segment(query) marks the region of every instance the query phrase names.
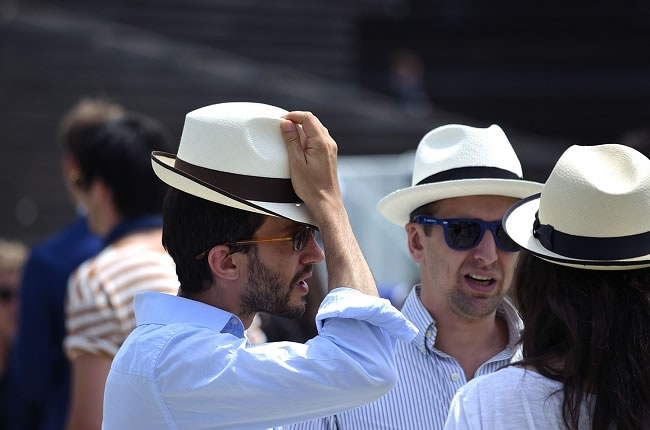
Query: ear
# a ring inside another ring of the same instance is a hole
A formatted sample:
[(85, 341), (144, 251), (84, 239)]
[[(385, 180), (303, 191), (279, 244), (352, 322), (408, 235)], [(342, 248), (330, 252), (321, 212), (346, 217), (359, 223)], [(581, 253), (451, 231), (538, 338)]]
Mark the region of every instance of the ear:
[(228, 246), (224, 245), (219, 245), (212, 248), (208, 254), (208, 263), (213, 275), (220, 279), (233, 280), (238, 280), (240, 273), (240, 264), (234, 257), (239, 254), (229, 254), (230, 250)]
[(79, 166), (77, 162), (71, 155), (65, 154), (63, 157), (62, 164), (63, 174), (66, 179), (71, 180), (70, 176), (79, 176)]
[(422, 243), (422, 235), (424, 235), (424, 231), (417, 225), (414, 223), (408, 223), (405, 228), (407, 235), (409, 252), (411, 256), (415, 262), (420, 263), (424, 261), (424, 247)]

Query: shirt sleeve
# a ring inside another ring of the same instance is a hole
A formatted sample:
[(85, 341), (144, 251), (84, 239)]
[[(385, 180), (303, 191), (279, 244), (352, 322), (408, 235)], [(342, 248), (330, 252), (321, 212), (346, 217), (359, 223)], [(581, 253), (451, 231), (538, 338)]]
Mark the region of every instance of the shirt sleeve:
[(108, 298), (101, 281), (93, 269), (93, 259), (83, 264), (70, 276), (67, 289), (65, 316), (67, 333), (64, 342), (64, 349), (67, 357), (72, 361), (82, 354), (107, 355), (112, 358), (118, 351), (122, 337), (120, 327), (120, 320), (114, 307), (110, 306)]
[[(277, 342), (245, 348), (245, 340), (229, 335), (216, 335), (210, 330), (183, 330), (169, 340), (158, 357), (154, 382), (159, 397), (177, 425), (198, 420), (219, 423), (216, 428), (232, 429), (245, 428), (263, 428), (300, 422), (331, 415), (340, 411), (354, 408), (378, 398), (390, 390), (397, 380), (393, 350), (397, 337), (410, 341), (418, 331), (386, 300), (367, 296), (350, 289), (337, 289), (328, 295), (321, 306), (318, 316), (319, 335), (304, 344)], [(250, 414), (252, 404), (255, 412)]]

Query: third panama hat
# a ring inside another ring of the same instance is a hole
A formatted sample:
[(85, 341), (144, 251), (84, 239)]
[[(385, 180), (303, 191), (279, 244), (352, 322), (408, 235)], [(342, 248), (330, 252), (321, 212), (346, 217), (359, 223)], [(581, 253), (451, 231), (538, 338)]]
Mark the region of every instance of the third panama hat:
[(503, 223), (507, 233), (517, 244), (539, 257), (554, 263), (578, 268), (596, 270), (625, 270), (650, 266), (650, 160), (632, 148), (615, 144), (593, 146), (571, 146), (559, 159), (540, 194), (530, 197), (519, 202), (506, 212)]

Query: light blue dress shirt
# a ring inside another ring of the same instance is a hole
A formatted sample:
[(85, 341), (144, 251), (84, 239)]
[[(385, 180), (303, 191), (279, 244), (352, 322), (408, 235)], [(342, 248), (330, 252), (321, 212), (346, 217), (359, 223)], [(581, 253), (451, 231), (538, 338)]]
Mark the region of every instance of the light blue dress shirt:
[(120, 349), (112, 364), (105, 389), (103, 430), (184, 429), (265, 429), (325, 416), (370, 402), (389, 391), (397, 379), (393, 352), (396, 338), (410, 343), (418, 330), (386, 300), (368, 296), (349, 288), (339, 288), (326, 295), (316, 318), (319, 335), (305, 344), (280, 342), (249, 346), (240, 320), (232, 314), (207, 304), (179, 297), (150, 292), (138, 294), (134, 302), (137, 326)]

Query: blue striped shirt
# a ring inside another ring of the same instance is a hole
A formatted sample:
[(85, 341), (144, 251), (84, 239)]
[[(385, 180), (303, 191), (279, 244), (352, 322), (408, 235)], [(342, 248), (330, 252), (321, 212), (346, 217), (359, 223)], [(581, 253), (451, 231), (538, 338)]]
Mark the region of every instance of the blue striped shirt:
[[(451, 402), (457, 390), (467, 383), (463, 368), (456, 359), (434, 347), (437, 330), (435, 322), (420, 300), (419, 295), (419, 286), (415, 286), (409, 295), (401, 311), (420, 331), (412, 343), (398, 342), (395, 349), (397, 370), (399, 377), (397, 385), (387, 394), (373, 403), (332, 416), (306, 422), (287, 427), (288, 430), (398, 430), (443, 429)], [(491, 373), (510, 362), (517, 349), (516, 345), (523, 325), (515, 309), (507, 299), (497, 308), (497, 314), (507, 322), (509, 333), (509, 341), (505, 349), (480, 366), (476, 372), (475, 377)]]

